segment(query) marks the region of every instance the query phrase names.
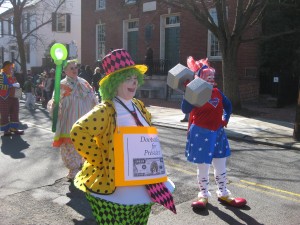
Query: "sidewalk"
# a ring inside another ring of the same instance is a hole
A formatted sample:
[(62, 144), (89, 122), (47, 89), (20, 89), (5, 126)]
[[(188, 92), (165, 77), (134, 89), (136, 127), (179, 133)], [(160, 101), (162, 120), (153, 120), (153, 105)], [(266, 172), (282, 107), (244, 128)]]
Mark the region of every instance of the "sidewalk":
[[(277, 146), (280, 147), (290, 149), (300, 150), (300, 142), (295, 141), (293, 138), (293, 128), (294, 124), (291, 122), (281, 121), (269, 119), (259, 118), (250, 118), (243, 116), (233, 114), (230, 118), (226, 131), (228, 138), (232, 139), (258, 143)], [(187, 122), (179, 122), (184, 116), (180, 108), (176, 108), (164, 107), (151, 104), (151, 100), (147, 104), (147, 100), (141, 99), (144, 101), (147, 108), (152, 114), (152, 121), (154, 125), (159, 126), (169, 127), (179, 129), (187, 130)]]
[[(300, 150), (300, 142), (295, 141), (293, 138), (293, 124), (292, 120), (287, 121), (283, 121), (265, 118), (253, 117), (251, 118), (244, 116), (232, 114), (229, 122), (227, 128), (225, 128), (228, 138), (238, 140), (277, 146), (282, 148)], [(180, 108), (180, 102), (172, 102), (161, 99), (154, 99), (140, 98), (145, 104), (152, 115), (152, 121), (153, 125), (185, 130), (187, 130), (188, 122), (179, 122), (184, 116)], [(266, 107), (260, 110), (259, 105), (254, 105), (252, 111), (247, 114), (256, 114), (253, 116), (259, 115), (259, 112), (265, 111)], [(289, 114), (287, 112), (277, 113), (272, 109), (267, 110), (273, 110), (270, 114), (272, 118), (283, 118), (283, 115)], [(21, 99), (20, 103), (25, 103)], [(288, 110), (295, 110), (292, 108)]]

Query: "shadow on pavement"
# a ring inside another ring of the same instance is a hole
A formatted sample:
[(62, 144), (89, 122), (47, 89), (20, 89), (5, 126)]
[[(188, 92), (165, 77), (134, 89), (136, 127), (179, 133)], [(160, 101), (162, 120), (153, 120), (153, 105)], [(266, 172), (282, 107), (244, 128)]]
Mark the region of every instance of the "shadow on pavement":
[(2, 141), (1, 150), (4, 153), (2, 154), (8, 155), (15, 159), (25, 158), (25, 154), (22, 151), (29, 148), (30, 145), (25, 141), (21, 138), (23, 137), (19, 135), (13, 135), (11, 136), (1, 136)]
[[(208, 203), (207, 206), (207, 208), (203, 209), (193, 209), (194, 213), (203, 216), (209, 216), (209, 212), (211, 211), (212, 212), (216, 215), (223, 221), (227, 224), (241, 225), (245, 224), (238, 221), (234, 218), (228, 214), (223, 211), (222, 212), (219, 208)], [(263, 225), (255, 220), (255, 219), (244, 213), (243, 210), (248, 210), (252, 209), (248, 206), (246, 206), (242, 208), (236, 208), (228, 206), (223, 206), (227, 209), (233, 212), (236, 216), (247, 224), (258, 225)]]
[(235, 207), (226, 206), (226, 210), (227, 209), (233, 212), (239, 219), (243, 220), (246, 224), (258, 225), (262, 225), (264, 224), (260, 223), (252, 217), (243, 212), (243, 210), (249, 210), (251, 209), (247, 204), (246, 206), (240, 209), (234, 208)]
[(69, 187), (69, 190), (70, 192), (66, 194), (70, 199), (70, 201), (66, 204), (70, 207), (71, 207), (84, 217), (84, 220), (80, 221), (76, 219), (73, 219), (74, 225), (97, 225), (93, 215), (92, 216), (92, 211), (90, 206), (85, 196), (85, 193), (84, 193), (78, 189), (71, 183)]

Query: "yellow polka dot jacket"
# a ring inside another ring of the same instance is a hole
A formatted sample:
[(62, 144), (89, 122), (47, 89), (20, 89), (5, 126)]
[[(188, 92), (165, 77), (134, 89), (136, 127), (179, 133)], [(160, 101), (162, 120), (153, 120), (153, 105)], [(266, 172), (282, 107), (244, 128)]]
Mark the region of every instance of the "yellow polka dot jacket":
[[(85, 192), (92, 192), (100, 194), (110, 194), (114, 192), (116, 188), (115, 185), (115, 169), (114, 150), (118, 148), (118, 146), (114, 146), (114, 142), (113, 135), (116, 128), (116, 112), (115, 107), (112, 101), (105, 101), (95, 107), (89, 112), (78, 120), (73, 126), (70, 133), (71, 138), (76, 150), (86, 160), (80, 172), (76, 176), (74, 183), (76, 187)], [(132, 101), (139, 109), (148, 123), (151, 124), (151, 115), (142, 102), (137, 99), (133, 99)]]

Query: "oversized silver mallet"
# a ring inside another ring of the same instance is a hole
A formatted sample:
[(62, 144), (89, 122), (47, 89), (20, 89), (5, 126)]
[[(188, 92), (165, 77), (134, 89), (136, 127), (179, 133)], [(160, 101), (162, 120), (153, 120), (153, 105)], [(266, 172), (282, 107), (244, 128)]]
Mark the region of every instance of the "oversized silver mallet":
[(190, 104), (194, 105), (199, 107), (204, 105), (211, 97), (212, 91), (213, 86), (204, 80), (200, 78), (196, 78), (187, 85), (184, 97)]
[(194, 78), (194, 72), (189, 69), (181, 64), (177, 64), (176, 66), (169, 70), (167, 78), (167, 82), (168, 86), (175, 90), (176, 90), (183, 93), (185, 90), (185, 81), (192, 81)]
[[(169, 70), (167, 79), (167, 83), (171, 88), (181, 92), (184, 93), (184, 98), (190, 103), (198, 107), (204, 105), (211, 97), (212, 89), (212, 85), (211, 85), (202, 79), (198, 78), (194, 80), (194, 72), (192, 71), (188, 68), (180, 64), (177, 64), (177, 65), (170, 70)], [(186, 80), (189, 80), (190, 82), (186, 87), (186, 83), (185, 85)]]

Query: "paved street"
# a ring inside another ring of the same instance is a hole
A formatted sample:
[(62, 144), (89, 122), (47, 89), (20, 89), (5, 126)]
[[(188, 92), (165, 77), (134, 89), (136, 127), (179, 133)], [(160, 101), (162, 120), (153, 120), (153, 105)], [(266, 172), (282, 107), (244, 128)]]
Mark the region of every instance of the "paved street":
[[(195, 199), (197, 191), (197, 186), (195, 180), (196, 173), (194, 165), (187, 163), (183, 154), (185, 139), (185, 127), (171, 129), (160, 123), (161, 116), (177, 119), (180, 112), (150, 106), (149, 110), (152, 111), (154, 123), (158, 126), (160, 139), (164, 152), (169, 177), (176, 183), (175, 198), (178, 214), (173, 215), (160, 206), (155, 205), (148, 224), (154, 225), (169, 224), (281, 224), (299, 224), (300, 218), (298, 213), (300, 207), (299, 178), (298, 173), (299, 169), (299, 151), (295, 149), (285, 149), (269, 143), (262, 145), (255, 142), (246, 142), (241, 139), (229, 139), (233, 150), (232, 156), (228, 162), (229, 184), (233, 193), (247, 198), (249, 203), (245, 209), (236, 209), (222, 205), (212, 196), (207, 210), (199, 211), (193, 211), (190, 206), (191, 201)], [(21, 110), (20, 117), (26, 132), (24, 136), (1, 137), (0, 170), (1, 181), (0, 186), (0, 225), (43, 225), (48, 224), (55, 225), (68, 224), (85, 225), (95, 225), (94, 221), (83, 193), (74, 188), (64, 177), (67, 171), (62, 163), (59, 152), (51, 147), (51, 142), (53, 135), (51, 131), (51, 121), (45, 109), (39, 108), (34, 111), (26, 110), (21, 102)], [(211, 191), (214, 197), (215, 186), (211, 175)]]

